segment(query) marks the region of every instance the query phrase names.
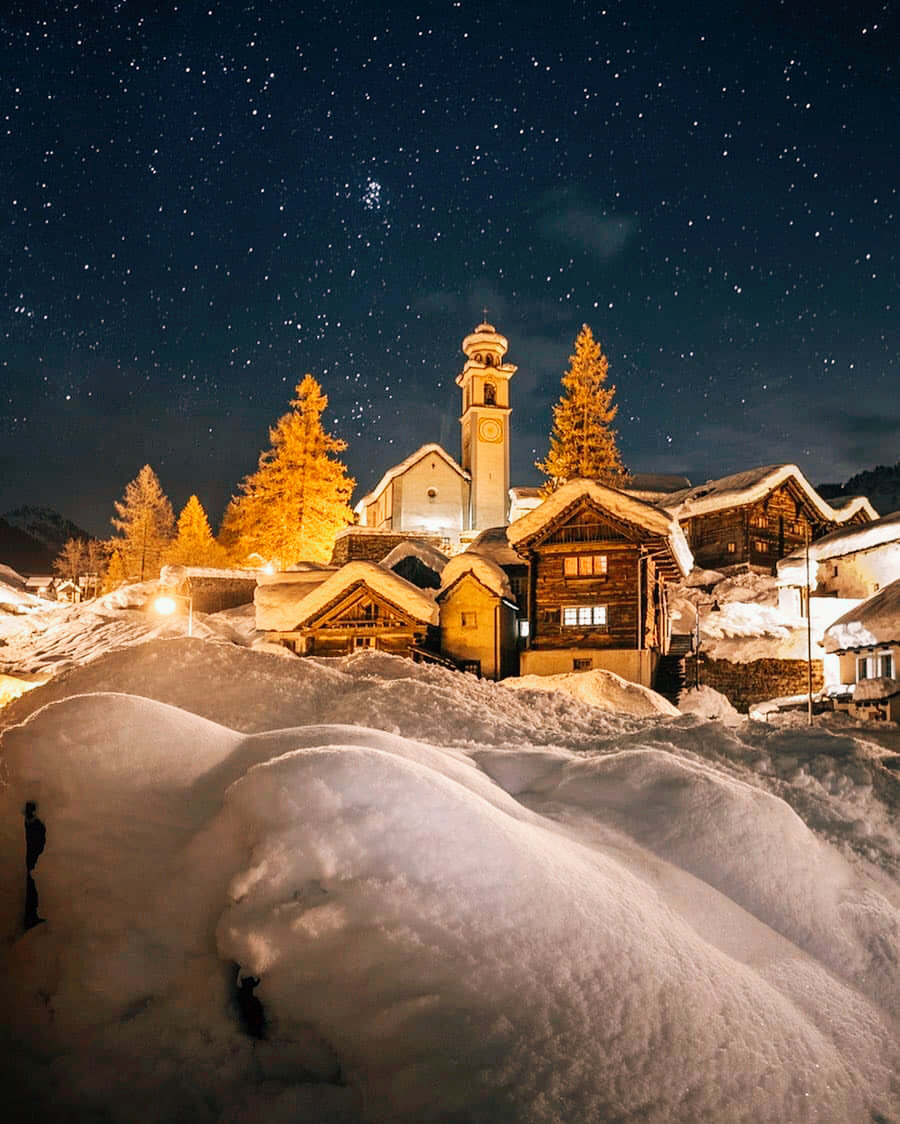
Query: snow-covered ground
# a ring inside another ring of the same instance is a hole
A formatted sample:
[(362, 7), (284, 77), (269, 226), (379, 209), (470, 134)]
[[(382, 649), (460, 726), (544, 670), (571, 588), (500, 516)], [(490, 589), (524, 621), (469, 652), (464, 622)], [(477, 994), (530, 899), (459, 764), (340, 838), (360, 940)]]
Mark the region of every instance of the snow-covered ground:
[[(0, 710), (0, 915), (5, 1005), (0, 1050), (5, 1119), (70, 1121), (777, 1121), (858, 1122), (900, 1119), (897, 1082), (898, 898), (897, 731), (759, 724), (732, 715), (712, 693), (696, 694), (681, 717), (600, 675), (553, 691), (506, 687), (371, 652), (337, 661), (304, 660), (254, 644), (252, 617), (243, 610), (195, 619), (192, 640), (179, 621), (158, 625), (146, 612), (147, 591), (132, 590), (108, 602), (1, 618), (0, 674), (44, 682)], [(23, 933), (26, 801), (35, 801), (47, 840), (34, 872), (42, 923)]]

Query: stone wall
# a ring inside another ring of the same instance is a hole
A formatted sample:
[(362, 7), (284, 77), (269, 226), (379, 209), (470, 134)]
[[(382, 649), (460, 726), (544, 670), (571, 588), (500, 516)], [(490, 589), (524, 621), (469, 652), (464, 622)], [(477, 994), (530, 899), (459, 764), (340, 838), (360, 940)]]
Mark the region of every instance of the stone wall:
[(378, 563), (399, 544), (410, 540), (427, 543), (439, 550), (445, 546), (440, 536), (435, 536), (387, 531), (377, 531), (366, 528), (354, 527), (341, 532), (336, 538), (330, 564), (340, 566), (352, 561), (366, 561)]
[(245, 577), (191, 576), (188, 581), (194, 612), (213, 613), (230, 608), (252, 603), (257, 582), (256, 575)]
[[(710, 659), (700, 654), (700, 684), (714, 689), (725, 696), (739, 712), (746, 713), (751, 705), (771, 698), (806, 694), (808, 689), (808, 673), (806, 660), (764, 659), (742, 663)], [(814, 692), (820, 691), (824, 686), (823, 662), (815, 659), (812, 663), (812, 684)], [(685, 662), (686, 681), (688, 688), (695, 685), (695, 667), (693, 658), (689, 657)]]

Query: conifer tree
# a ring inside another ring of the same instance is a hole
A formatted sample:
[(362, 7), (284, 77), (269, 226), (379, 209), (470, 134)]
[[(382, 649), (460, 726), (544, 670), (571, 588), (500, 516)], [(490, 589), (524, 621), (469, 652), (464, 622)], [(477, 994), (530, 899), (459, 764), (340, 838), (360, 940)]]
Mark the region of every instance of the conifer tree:
[(164, 553), (174, 537), (174, 516), (170, 502), (162, 491), (158, 478), (150, 466), (145, 464), (136, 478), (127, 485), (123, 499), (113, 504), (118, 515), (110, 520), (118, 533), (109, 540), (109, 549), (118, 551), (127, 582), (142, 581), (158, 575)]
[(260, 455), (258, 469), (241, 482), (239, 495), (232, 499), (223, 522), (223, 539), (235, 561), (241, 561), (254, 551), (283, 569), (302, 559), (324, 563), (330, 561), (335, 535), (353, 519), (348, 505), (354, 484), (344, 465), (332, 455), (344, 450), (347, 443), (326, 433), (320, 420), (328, 401), (317, 381), (308, 373), (296, 388), (293, 409), (280, 418), (270, 432), (271, 447)]
[(122, 557), (118, 549), (114, 549), (110, 557), (103, 583), (103, 588), (104, 592), (109, 592), (117, 588), (128, 580)]
[(614, 403), (615, 386), (607, 387), (608, 361), (588, 325), (583, 325), (575, 341), (575, 352), (569, 359), (570, 366), (562, 378), (563, 393), (553, 410), (553, 430), (551, 434), (549, 452), (544, 460), (536, 462), (536, 467), (548, 478), (543, 491), (550, 493), (568, 480), (575, 478), (591, 479), (612, 487), (620, 487), (628, 480), (627, 472), (617, 446), (617, 431), (611, 426), (619, 408)]
[(165, 553), (164, 560), (170, 564), (210, 567), (224, 566), (226, 559), (226, 552), (213, 536), (207, 516), (197, 496), (192, 494), (178, 518), (176, 538)]

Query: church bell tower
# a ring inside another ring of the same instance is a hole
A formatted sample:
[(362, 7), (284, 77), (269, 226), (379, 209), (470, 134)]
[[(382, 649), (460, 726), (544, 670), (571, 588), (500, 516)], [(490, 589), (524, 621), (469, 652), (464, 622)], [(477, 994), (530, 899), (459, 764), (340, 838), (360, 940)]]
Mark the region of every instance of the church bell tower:
[(509, 380), (518, 368), (503, 361), (508, 348), (508, 340), (489, 323), (483, 321), (463, 340), (462, 349), (467, 357), (462, 371), (455, 379), (462, 392), (461, 438), (462, 448), (461, 465), (471, 476), (468, 529), (481, 530), (506, 524), (508, 515), (509, 470)]

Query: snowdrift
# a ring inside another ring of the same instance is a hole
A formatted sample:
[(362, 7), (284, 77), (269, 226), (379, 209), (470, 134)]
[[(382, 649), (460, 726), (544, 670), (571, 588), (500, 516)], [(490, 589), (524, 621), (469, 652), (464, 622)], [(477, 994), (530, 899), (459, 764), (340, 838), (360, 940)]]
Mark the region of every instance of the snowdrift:
[[(283, 659), (209, 641), (153, 640), (77, 667), (12, 704), (0, 746), (5, 785), (0, 794), (0, 926), (7, 1009), (0, 1048), (14, 1119), (145, 1121), (710, 1120), (867, 1121), (896, 1113), (897, 950), (895, 781), (851, 736), (616, 715), (555, 692), (511, 691), (467, 677), (373, 654), (325, 663)], [(22, 931), (25, 861), (24, 804), (32, 800), (47, 830), (34, 872), (42, 924)]]

